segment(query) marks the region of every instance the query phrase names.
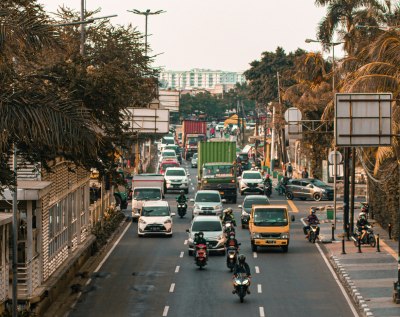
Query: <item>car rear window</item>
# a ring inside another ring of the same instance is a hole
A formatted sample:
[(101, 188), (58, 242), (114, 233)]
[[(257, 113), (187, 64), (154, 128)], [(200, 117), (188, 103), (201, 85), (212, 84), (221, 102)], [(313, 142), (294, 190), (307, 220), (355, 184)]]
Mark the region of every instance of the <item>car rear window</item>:
[(162, 144), (174, 144), (174, 139), (163, 139), (162, 142)]
[(192, 226), (192, 231), (201, 231), (205, 232), (210, 231), (222, 231), (222, 227), (220, 222), (218, 221), (195, 221)]
[(197, 193), (196, 197), (195, 202), (220, 202), (220, 195), (217, 193)]
[(254, 198), (249, 198), (245, 200), (244, 204), (244, 208), (250, 208), (254, 205), (270, 205), (268, 198), (264, 197), (258, 197)]
[(172, 157), (176, 156), (176, 155), (175, 151), (164, 151), (163, 153), (162, 151), (162, 156), (165, 157)]
[(184, 170), (177, 170), (173, 169), (175, 170), (167, 170), (166, 172), (166, 176), (185, 176), (185, 174)]
[(244, 173), (243, 175), (243, 179), (258, 179), (262, 178), (260, 173)]

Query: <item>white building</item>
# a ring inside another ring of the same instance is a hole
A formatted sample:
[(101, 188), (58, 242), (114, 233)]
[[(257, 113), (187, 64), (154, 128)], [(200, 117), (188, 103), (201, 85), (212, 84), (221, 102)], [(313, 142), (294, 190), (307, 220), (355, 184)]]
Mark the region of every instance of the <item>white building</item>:
[(209, 90), (214, 90), (216, 85), (220, 87), (224, 87), (224, 90), (229, 89), (237, 83), (244, 83), (246, 80), (243, 72), (228, 72), (219, 70), (203, 69), (194, 68), (189, 71), (169, 71), (165, 70), (160, 73), (160, 83), (164, 89), (192, 89), (194, 88), (199, 89), (201, 88)]

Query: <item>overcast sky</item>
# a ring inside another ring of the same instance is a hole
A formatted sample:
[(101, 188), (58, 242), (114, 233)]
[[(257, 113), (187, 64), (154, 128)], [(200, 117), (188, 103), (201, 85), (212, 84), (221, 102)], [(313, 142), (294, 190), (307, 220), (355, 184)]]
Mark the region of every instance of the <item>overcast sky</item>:
[[(153, 54), (164, 53), (156, 58), (154, 66), (163, 66), (168, 70), (188, 70), (192, 68), (201, 68), (218, 69), (228, 71), (238, 71), (248, 69), (251, 61), (259, 59), (263, 51), (274, 51), (277, 46), (282, 46), (286, 52), (295, 51), (298, 47), (310, 51), (318, 51), (322, 49), (318, 43), (308, 44), (304, 43), (306, 38), (315, 38), (317, 24), (326, 12), (326, 8), (317, 8), (312, 0), (179, 0), (86, 0), (87, 10), (93, 10), (101, 7), (102, 11), (98, 16), (117, 14), (119, 16), (111, 20), (113, 24), (127, 24), (131, 23), (144, 33), (145, 29), (145, 17), (125, 11), (135, 9), (142, 11), (149, 9), (153, 11), (162, 10), (168, 11), (160, 15), (149, 16), (148, 33), (152, 34), (149, 38), (149, 42), (153, 50)], [(81, 0), (37, 0), (44, 5), (48, 12), (55, 12), (58, 6), (63, 5), (80, 10)], [(335, 56), (343, 56), (342, 46), (336, 46)]]

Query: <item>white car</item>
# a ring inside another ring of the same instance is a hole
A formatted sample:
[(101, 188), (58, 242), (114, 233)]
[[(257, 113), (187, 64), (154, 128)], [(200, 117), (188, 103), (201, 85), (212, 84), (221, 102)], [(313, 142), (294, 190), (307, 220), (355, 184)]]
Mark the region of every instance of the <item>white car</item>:
[(142, 207), (138, 223), (138, 234), (140, 238), (146, 235), (165, 235), (172, 238), (173, 230), (173, 223), (172, 218), (176, 214), (171, 212), (167, 201), (146, 201), (142, 206)]
[(163, 183), (165, 184), (164, 193), (166, 193), (168, 189), (169, 190), (184, 190), (186, 195), (187, 194), (189, 193), (189, 183), (188, 176), (190, 176), (190, 174), (186, 174), (185, 169), (180, 167), (168, 167), (165, 172), (164, 177), (165, 182)]
[(192, 168), (196, 167), (197, 169), (198, 163), (198, 153), (195, 153), (191, 159), (191, 166)]
[(162, 162), (163, 159), (168, 158), (176, 158), (177, 162), (178, 160), (178, 159), (175, 151), (173, 150), (163, 150), (160, 155), (159, 159), (159, 163)]
[(199, 190), (196, 194), (195, 199), (190, 199), (190, 201), (194, 202), (192, 217), (193, 218), (199, 215), (214, 215), (218, 216), (222, 219), (223, 207), (223, 203), (227, 200), (221, 199), (219, 191), (213, 190)]
[(157, 146), (158, 151), (162, 152), (168, 144), (169, 145), (173, 145), (175, 144), (175, 140), (174, 137), (165, 137), (161, 139)]
[(257, 171), (245, 171), (241, 174), (243, 175), (237, 179), (239, 179), (239, 190), (241, 195), (244, 195), (245, 192), (249, 192), (263, 194), (264, 190), (264, 188), (263, 179), (261, 173)]

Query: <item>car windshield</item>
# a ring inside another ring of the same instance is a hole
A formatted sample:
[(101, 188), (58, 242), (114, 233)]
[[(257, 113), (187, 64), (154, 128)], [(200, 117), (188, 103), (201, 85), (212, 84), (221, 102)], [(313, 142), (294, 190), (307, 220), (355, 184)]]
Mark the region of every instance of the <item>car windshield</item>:
[(166, 151), (162, 152), (162, 157), (175, 157), (176, 155), (175, 151)]
[(141, 212), (141, 216), (168, 216), (169, 214), (169, 208), (166, 206), (145, 206), (147, 207), (143, 207)]
[(189, 145), (198, 145), (196, 144), (200, 141), (198, 137), (188, 137), (187, 141)]
[(244, 203), (243, 207), (246, 208), (250, 208), (254, 205), (270, 205), (268, 198), (264, 197), (259, 197), (255, 198), (247, 198)]
[(184, 170), (178, 170), (175, 169), (171, 170), (167, 170), (166, 172), (166, 176), (185, 176), (185, 174)]
[(220, 202), (220, 195), (217, 193), (197, 193), (196, 197), (195, 202)]
[(325, 187), (330, 186), (325, 183), (319, 180), (315, 179), (308, 179), (308, 181), (312, 183), (314, 185), (318, 187)]
[(257, 208), (254, 212), (254, 224), (256, 225), (269, 226), (280, 226), (287, 225), (288, 221), (288, 218), (287, 220), (285, 214), (285, 209), (279, 208)]
[(218, 221), (195, 221), (192, 226), (192, 232), (196, 232), (201, 231), (205, 232), (210, 231), (222, 231), (222, 227), (220, 222)]
[(161, 170), (161, 171), (165, 171), (168, 167), (175, 167), (179, 166), (175, 163), (164, 163), (163, 165), (162, 163)]
[(246, 161), (248, 160), (248, 155), (246, 154), (239, 154), (240, 159), (243, 161), (243, 160)]
[(262, 178), (260, 173), (256, 172), (252, 173), (244, 173), (243, 175), (243, 179), (260, 179)]
[(162, 144), (174, 144), (174, 139), (170, 138), (166, 139), (165, 138), (162, 140)]
[(234, 177), (234, 169), (233, 165), (213, 165), (211, 166), (207, 166), (203, 168), (203, 172), (204, 178), (215, 178)]
[(158, 188), (137, 188), (139, 189), (135, 189), (134, 192), (133, 199), (138, 200), (157, 200), (161, 199), (161, 190)]

